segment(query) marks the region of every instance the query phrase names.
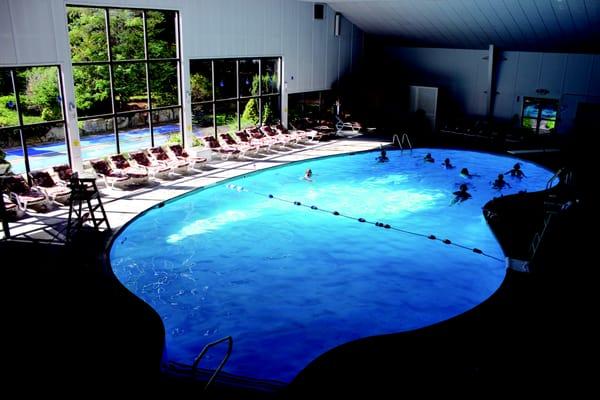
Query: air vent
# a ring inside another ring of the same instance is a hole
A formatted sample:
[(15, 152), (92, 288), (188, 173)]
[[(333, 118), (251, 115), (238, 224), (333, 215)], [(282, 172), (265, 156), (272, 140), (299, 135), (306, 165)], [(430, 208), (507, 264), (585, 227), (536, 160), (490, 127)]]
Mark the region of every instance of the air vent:
[(324, 4), (314, 4), (314, 19), (317, 20), (323, 20), (324, 18)]

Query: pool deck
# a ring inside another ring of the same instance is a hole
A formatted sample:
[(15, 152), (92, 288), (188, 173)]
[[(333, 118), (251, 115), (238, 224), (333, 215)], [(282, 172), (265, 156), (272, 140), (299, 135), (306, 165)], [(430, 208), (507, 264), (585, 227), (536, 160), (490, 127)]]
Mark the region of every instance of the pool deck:
[[(293, 162), (332, 155), (376, 149), (383, 145), (389, 145), (389, 142), (365, 136), (357, 136), (350, 138), (341, 137), (324, 142), (319, 142), (271, 152), (267, 154), (261, 154), (261, 158), (249, 158), (242, 160), (232, 160), (224, 161), (213, 157), (201, 171), (192, 171), (185, 175), (172, 174), (171, 180), (151, 180), (149, 184), (128, 190), (102, 188), (103, 183), (97, 181), (109, 223), (114, 233), (141, 212), (159, 203), (199, 188), (214, 184), (221, 181), (256, 171)], [(38, 213), (29, 210), (28, 215), (10, 224), (11, 238), (18, 240), (62, 243), (65, 239), (65, 232), (69, 211), (68, 206), (62, 206), (48, 212)]]

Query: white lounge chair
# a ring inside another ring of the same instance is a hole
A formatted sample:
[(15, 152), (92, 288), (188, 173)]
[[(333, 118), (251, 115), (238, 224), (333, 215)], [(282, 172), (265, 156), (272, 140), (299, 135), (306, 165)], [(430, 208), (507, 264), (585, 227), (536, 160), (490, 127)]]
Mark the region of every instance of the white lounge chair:
[(190, 167), (190, 163), (184, 160), (180, 160), (175, 157), (170, 156), (168, 152), (160, 146), (156, 146), (147, 150), (147, 152), (151, 159), (160, 162), (164, 162), (173, 169), (174, 172), (178, 174), (186, 174)]
[(48, 171), (31, 171), (29, 175), (34, 185), (42, 191), (46, 195), (48, 199), (62, 204), (66, 204), (70, 201), (71, 189), (60, 181), (55, 181)]
[(91, 160), (90, 162), (94, 170), (98, 176), (104, 180), (106, 187), (112, 189), (116, 188), (123, 189), (132, 185), (134, 183), (128, 175), (121, 171), (115, 171), (106, 160), (99, 159), (97, 160)]
[(175, 159), (187, 162), (191, 165), (192, 168), (196, 168), (201, 167), (207, 163), (207, 159), (203, 157), (190, 156), (184, 148), (178, 144), (168, 145), (169, 150), (173, 153)]
[(18, 205), (23, 210), (30, 208), (38, 212), (42, 211), (46, 211), (50, 208), (51, 203), (45, 193), (36, 186), (30, 187), (22, 175), (15, 175), (2, 178), (5, 189), (8, 193), (12, 201)]
[(198, 138), (206, 144), (206, 147), (210, 148), (212, 152), (216, 153), (223, 160), (227, 161), (230, 157), (237, 158), (241, 152), (238, 148), (228, 145), (222, 146), (220, 142), (215, 138), (211, 136), (204, 136), (206, 137)]
[(354, 134), (359, 133), (362, 128), (361, 124), (357, 122), (346, 122), (342, 120), (339, 116), (336, 116), (336, 133), (338, 134), (342, 131), (347, 130), (351, 130)]
[(136, 152), (130, 152), (129, 155), (133, 163), (140, 167), (146, 168), (150, 173), (154, 177), (163, 179), (168, 178), (170, 174), (174, 169), (166, 163), (155, 160), (151, 160), (148, 156), (145, 151), (138, 151)]
[(121, 171), (131, 178), (132, 184), (137, 185), (141, 185), (147, 183), (149, 179), (149, 174), (148, 169), (142, 166), (134, 167), (130, 163), (123, 154), (115, 154), (110, 156), (109, 157), (109, 161), (114, 169)]
[(7, 193), (2, 193), (1, 195), (3, 200), (6, 214), (8, 220), (15, 220), (21, 218), (26, 214), (25, 209), (21, 208), (21, 205), (12, 201)]

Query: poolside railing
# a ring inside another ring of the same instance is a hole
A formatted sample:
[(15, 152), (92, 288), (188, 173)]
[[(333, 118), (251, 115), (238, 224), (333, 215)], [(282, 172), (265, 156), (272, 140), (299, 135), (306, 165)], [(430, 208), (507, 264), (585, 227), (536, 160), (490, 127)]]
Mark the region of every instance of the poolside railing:
[(408, 144), (408, 148), (412, 150), (412, 145), (408, 136), (408, 134), (404, 133), (401, 137), (397, 134), (394, 134), (392, 140), (392, 145), (393, 145), (397, 142), (401, 150), (403, 150), (404, 149), (403, 144), (406, 142)]
[(192, 366), (192, 370), (194, 373), (197, 369), (200, 362), (210, 348), (227, 341), (228, 345), (227, 351), (224, 357), (218, 367), (217, 367), (205, 386), (204, 390), (206, 391), (211, 384), (222, 369), (229, 358), (232, 352), (233, 340), (231, 336), (227, 336), (217, 340), (209, 343), (204, 346), (202, 350), (197, 357), (196, 357)]

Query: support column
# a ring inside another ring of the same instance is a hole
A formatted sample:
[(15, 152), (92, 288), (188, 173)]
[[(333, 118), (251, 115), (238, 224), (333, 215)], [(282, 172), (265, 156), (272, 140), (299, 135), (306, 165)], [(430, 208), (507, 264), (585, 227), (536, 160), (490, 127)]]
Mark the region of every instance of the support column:
[(78, 125), (72, 62), (67, 20), (67, 15), (64, 8), (64, 4), (60, 4), (56, 2), (52, 2), (52, 15), (50, 20), (64, 27), (57, 31), (56, 50), (60, 66), (62, 82), (62, 95), (63, 109), (66, 113), (65, 118), (68, 131), (68, 137), (64, 139), (68, 141), (68, 145), (71, 168), (75, 171), (82, 172), (83, 170), (80, 136)]
[(489, 121), (493, 118), (493, 110), (495, 97), (496, 93), (495, 86), (495, 73), (494, 75), (496, 61), (494, 56), (495, 50), (494, 45), (490, 43), (488, 50), (488, 54), (487, 58), (488, 62), (487, 87), (487, 94), (486, 115)]
[(183, 100), (182, 103), (183, 108), (182, 125), (184, 128), (184, 139), (185, 147), (190, 149), (193, 145), (193, 139), (194, 135), (192, 131), (192, 110), (190, 70), (190, 64), (189, 59), (181, 59), (181, 70), (182, 76), (180, 80), (182, 87)]
[(82, 151), (81, 149), (80, 136), (78, 125), (73, 76), (71, 62), (69, 57), (68, 61), (61, 64), (61, 68), (63, 87), (63, 95), (65, 104), (66, 116), (65, 116), (69, 134), (68, 135), (71, 165), (71, 166), (74, 171), (83, 172)]
[(282, 57), (280, 60), (281, 67), (280, 70), (280, 78), (282, 82), (280, 90), (281, 96), (281, 123), (284, 127), (288, 128), (288, 86), (285, 71), (285, 66)]

